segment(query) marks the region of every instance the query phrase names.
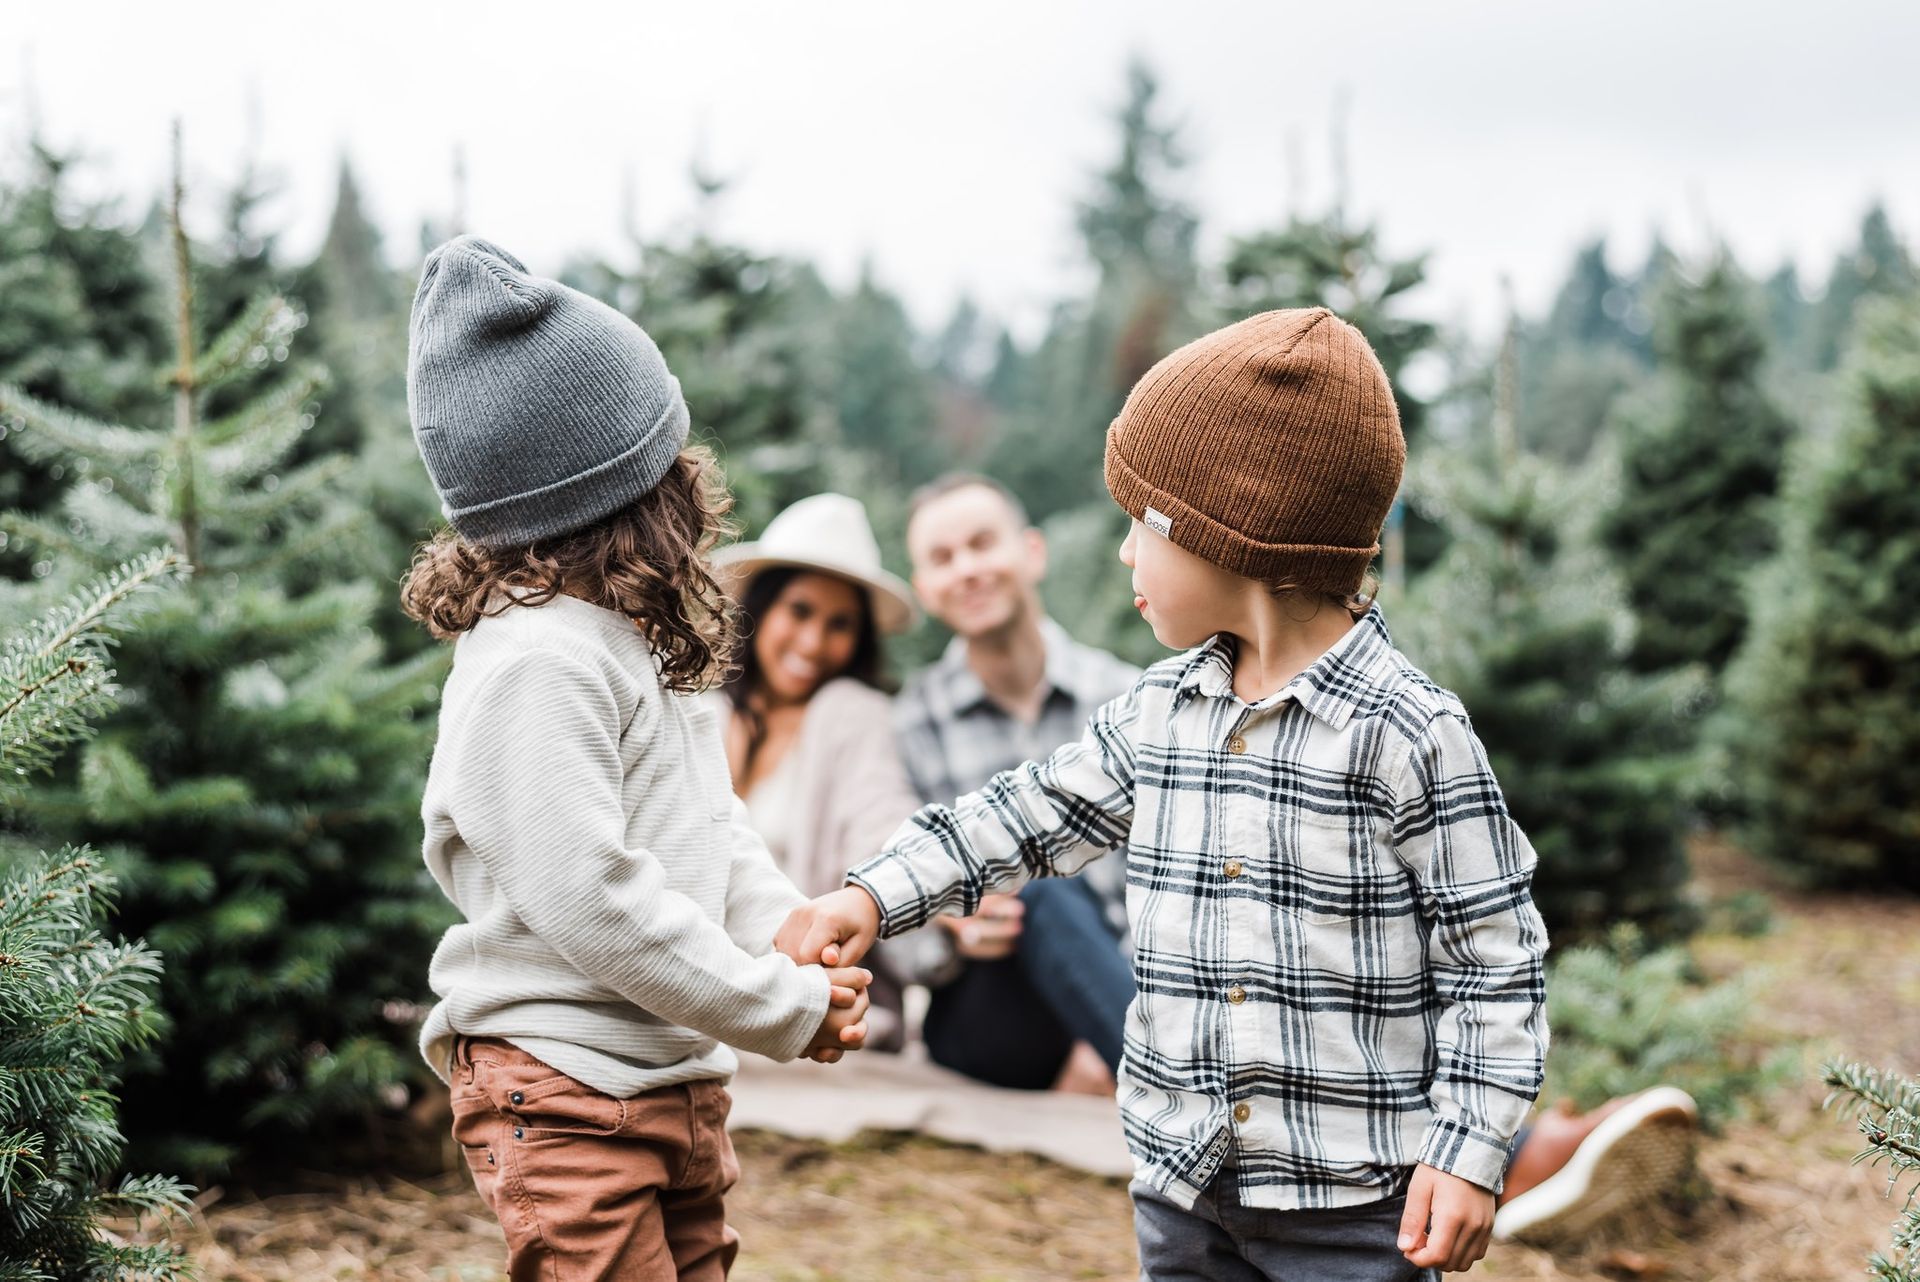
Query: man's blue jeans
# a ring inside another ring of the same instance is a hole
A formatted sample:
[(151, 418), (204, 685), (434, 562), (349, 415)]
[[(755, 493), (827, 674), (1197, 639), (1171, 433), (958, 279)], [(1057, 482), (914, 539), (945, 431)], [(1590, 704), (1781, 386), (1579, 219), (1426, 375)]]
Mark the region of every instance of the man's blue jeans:
[(1093, 889), (1077, 878), (1035, 880), (1019, 892), (1026, 911), (1016, 953), (1002, 960), (969, 962), (959, 978), (934, 990), (923, 1032), (934, 1061), (991, 1084), (1020, 1089), (1046, 1089), (1056, 1079), (1075, 1040), (1087, 1040), (1115, 1071), (1120, 1061), (1125, 1014), (1136, 992), (1130, 965)]

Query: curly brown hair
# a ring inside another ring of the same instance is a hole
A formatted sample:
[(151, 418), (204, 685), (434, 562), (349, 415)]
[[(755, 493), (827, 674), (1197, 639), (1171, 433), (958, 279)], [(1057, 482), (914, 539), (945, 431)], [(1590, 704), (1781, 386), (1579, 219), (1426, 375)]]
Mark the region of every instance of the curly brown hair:
[(709, 688), (725, 677), (736, 639), (731, 603), (712, 572), (707, 558), (720, 541), (737, 532), (727, 518), (734, 501), (712, 451), (697, 445), (683, 449), (657, 485), (639, 501), (581, 529), (528, 545), (488, 548), (469, 543), (447, 528), (419, 548), (401, 588), (403, 609), (439, 639), (450, 639), (515, 606), (539, 606), (564, 593), (631, 617), (659, 659), (662, 684), (687, 694)]

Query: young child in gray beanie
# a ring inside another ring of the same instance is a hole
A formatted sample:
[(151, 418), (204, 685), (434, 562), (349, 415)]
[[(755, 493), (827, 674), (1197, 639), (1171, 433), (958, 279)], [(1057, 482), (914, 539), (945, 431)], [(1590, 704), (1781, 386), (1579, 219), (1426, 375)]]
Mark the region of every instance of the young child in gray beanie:
[(778, 1058), (835, 1059), (864, 1040), (867, 971), (797, 965), (769, 947), (778, 924), (805, 899), (775, 867), (732, 792), (716, 719), (693, 694), (717, 681), (731, 642), (726, 604), (707, 564), (731, 502), (710, 452), (687, 444), (689, 411), (653, 340), (623, 314), (527, 269), (492, 243), (462, 236), (428, 255), (411, 314), (408, 389), (414, 434), (452, 527), (421, 548), (402, 591), (407, 611), (456, 644), (423, 804), (426, 864), (463, 917), (436, 949), (429, 978), (438, 999), (422, 1030), (425, 1058), (452, 1087), (453, 1131), (506, 1234), (511, 1277), (724, 1278), (738, 1245), (722, 1203), (739, 1170), (724, 1128), (735, 1046)]

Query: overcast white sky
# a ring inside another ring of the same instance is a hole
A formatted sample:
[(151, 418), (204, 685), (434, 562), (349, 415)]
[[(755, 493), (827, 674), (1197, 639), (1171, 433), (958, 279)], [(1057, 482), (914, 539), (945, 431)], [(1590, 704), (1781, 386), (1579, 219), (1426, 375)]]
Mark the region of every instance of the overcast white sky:
[(1581, 240), (1607, 232), (1619, 267), (1637, 263), (1655, 226), (1685, 249), (1720, 234), (1758, 271), (1789, 255), (1820, 272), (1877, 196), (1910, 238), (1920, 229), (1920, 6), (1905, 0), (1831, 0), (1823, 5), (1634, 0), (1577, 6), (1528, 0), (1239, 4), (1199, 0), (976, 1), (939, 5), (863, 0), (707, 0), (702, 4), (414, 2), (273, 6), (239, 2), (38, 4), (0, 2), (0, 130), (14, 155), (30, 99), (48, 136), (94, 157), (90, 186), (127, 195), (135, 214), (165, 176), (169, 119), (183, 116), (203, 220), (217, 217), (216, 190), (238, 171), (255, 102), (261, 156), (287, 183), (272, 216), (295, 251), (318, 241), (341, 152), (351, 155), (397, 262), (417, 258), (419, 223), (452, 205), (451, 154), (465, 148), (468, 224), (549, 273), (572, 251), (618, 245), (622, 189), (631, 174), (643, 231), (660, 233), (690, 216), (687, 164), (701, 138), (711, 166), (736, 180), (720, 211), (720, 229), (759, 248), (803, 253), (846, 282), (866, 255), (926, 325), (938, 323), (961, 290), (1029, 330), (1077, 279), (1072, 203), (1111, 152), (1126, 60), (1137, 51), (1156, 68), (1194, 160), (1182, 180), (1209, 247), (1282, 216), (1294, 195), (1315, 208), (1331, 191), (1328, 137), (1337, 99), (1347, 96), (1351, 208), (1379, 220), (1393, 249), (1434, 251), (1426, 309), (1488, 329), (1498, 315), (1500, 275), (1511, 275), (1523, 308), (1545, 301)]

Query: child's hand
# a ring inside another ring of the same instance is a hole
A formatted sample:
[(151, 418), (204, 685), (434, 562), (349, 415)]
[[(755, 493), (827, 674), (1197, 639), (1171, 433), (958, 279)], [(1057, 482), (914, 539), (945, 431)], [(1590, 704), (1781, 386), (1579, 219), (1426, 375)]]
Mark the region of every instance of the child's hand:
[(852, 885), (819, 897), (793, 911), (774, 938), (774, 947), (802, 966), (817, 963), (832, 966), (850, 965), (860, 960), (872, 946), (880, 928), (879, 908), (867, 891)]
[(1490, 1238), (1495, 1208), (1495, 1194), (1462, 1178), (1420, 1163), (1413, 1171), (1397, 1245), (1412, 1263), (1422, 1268), (1438, 1267), (1447, 1272), (1464, 1272), (1484, 1256)]
[(869, 1007), (867, 988), (872, 978), (871, 973), (859, 967), (831, 968), (827, 972), (832, 985), (829, 1008), (821, 1026), (803, 1054), (816, 1062), (831, 1063), (840, 1059), (846, 1049), (861, 1049), (866, 1035), (865, 1017)]

